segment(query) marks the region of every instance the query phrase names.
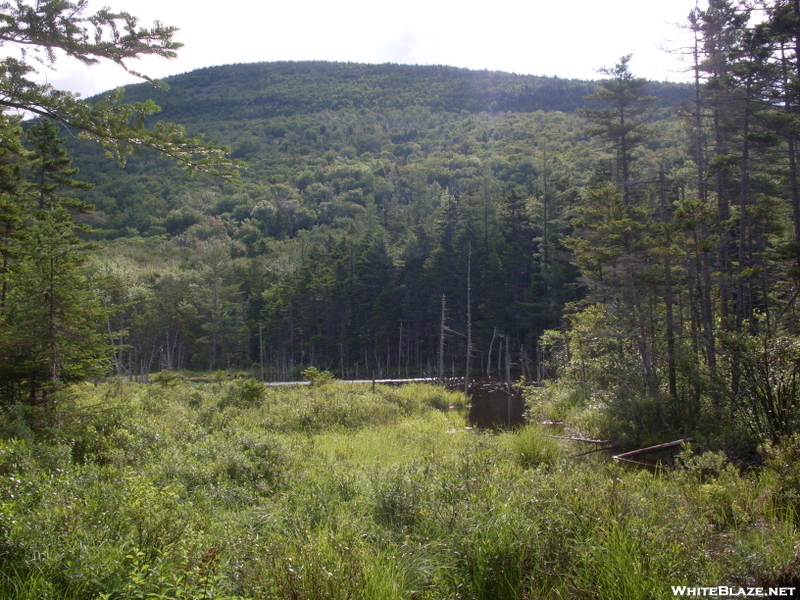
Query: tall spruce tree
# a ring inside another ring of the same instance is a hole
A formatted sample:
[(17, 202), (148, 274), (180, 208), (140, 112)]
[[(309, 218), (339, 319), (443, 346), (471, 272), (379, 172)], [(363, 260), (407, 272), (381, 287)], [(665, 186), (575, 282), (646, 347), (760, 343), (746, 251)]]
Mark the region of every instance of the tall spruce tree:
[(86, 256), (87, 245), (75, 235), (75, 224), (70, 214), (63, 208), (56, 208), (34, 218), (24, 229), (24, 235), (19, 236), (7, 300), (7, 309), (2, 319), (2, 343), (0, 347), (0, 359), (5, 367), (0, 378), (4, 403), (24, 402), (30, 404), (46, 404), (63, 385), (101, 374), (106, 370), (110, 347), (100, 329), (104, 321), (104, 314), (95, 291), (82, 269)]
[(5, 309), (1, 317), (0, 362), (3, 366), (0, 381), (4, 403), (24, 402), (30, 404), (46, 404), (62, 385), (105, 372), (109, 347), (100, 331), (102, 313), (97, 296), (82, 270), (87, 251), (93, 247), (78, 236), (79, 229), (73, 217), (73, 211), (87, 212), (88, 207), (82, 203), (62, 197), (62, 188), (86, 189), (89, 185), (73, 178), (77, 171), (71, 167), (71, 159), (63, 148), (65, 138), (59, 137), (57, 127), (48, 119), (30, 126), (26, 136), (35, 150), (24, 155), (29, 170), (27, 183), (19, 185), (14, 196), (17, 209), (16, 226), (10, 236), (14, 252), (9, 254), (5, 284)]
[(583, 221), (584, 239), (572, 243), (587, 276), (593, 269), (596, 273), (591, 279), (595, 299), (605, 304), (610, 314), (616, 314), (618, 324), (634, 342), (638, 356), (638, 370), (643, 376), (643, 391), (655, 399), (660, 396), (655, 362), (656, 355), (648, 308), (652, 291), (647, 284), (651, 241), (646, 223), (650, 217), (650, 208), (643, 202), (642, 195), (633, 191), (636, 151), (651, 135), (648, 125), (651, 107), (658, 99), (644, 94), (647, 80), (634, 76), (630, 69), (630, 55), (622, 57), (614, 67), (600, 70), (610, 78), (600, 82), (596, 92), (586, 98), (602, 105), (598, 108), (583, 109), (583, 113), (590, 121), (586, 131), (613, 152), (613, 174), (611, 181), (599, 182), (587, 192)]
[(80, 190), (92, 189), (93, 184), (75, 179), (79, 169), (71, 167), (72, 160), (64, 146), (66, 138), (61, 137), (58, 125), (51, 118), (43, 118), (27, 129), (25, 136), (34, 153), (31, 161), (29, 178), (35, 186), (39, 210), (46, 210), (61, 206), (75, 212), (86, 213), (91, 212), (91, 207), (88, 203), (63, 196), (61, 192), (65, 188)]
[(605, 142), (614, 154), (615, 172), (615, 180), (621, 188), (624, 204), (631, 204), (632, 164), (635, 159), (635, 150), (646, 141), (648, 134), (647, 123), (650, 117), (650, 108), (657, 101), (656, 97), (644, 94), (648, 81), (632, 74), (629, 64), (632, 55), (626, 55), (612, 68), (604, 68), (599, 71), (609, 78), (600, 82), (595, 93), (586, 97), (587, 100), (599, 103), (600, 107), (582, 109), (582, 113), (592, 122), (587, 129), (588, 134)]

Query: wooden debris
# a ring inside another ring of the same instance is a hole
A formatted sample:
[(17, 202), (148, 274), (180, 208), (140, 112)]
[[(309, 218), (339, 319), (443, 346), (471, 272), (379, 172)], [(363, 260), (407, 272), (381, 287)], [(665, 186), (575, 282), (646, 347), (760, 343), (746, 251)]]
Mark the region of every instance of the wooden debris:
[(557, 439), (594, 444), (601, 447), (574, 455), (569, 457), (571, 459), (577, 458), (598, 452), (608, 451), (612, 450), (613, 442), (606, 440), (600, 440), (576, 437), (572, 436), (561, 436), (547, 435), (546, 437)]
[(596, 444), (605, 445), (612, 445), (613, 442), (606, 440), (598, 440), (566, 436), (559, 436), (547, 435), (546, 437), (565, 440)]
[(633, 459), (617, 457), (613, 457), (613, 458), (630, 463), (636, 464), (650, 469), (657, 469), (661, 467), (660, 463), (656, 463), (641, 461)]
[(631, 457), (655, 452), (679, 446), (684, 443), (695, 442), (695, 438), (690, 437), (666, 443), (648, 447), (628, 452), (613, 456), (614, 459), (621, 460), (625, 460), (631, 462), (635, 462), (639, 465), (639, 461), (633, 461), (629, 459)]

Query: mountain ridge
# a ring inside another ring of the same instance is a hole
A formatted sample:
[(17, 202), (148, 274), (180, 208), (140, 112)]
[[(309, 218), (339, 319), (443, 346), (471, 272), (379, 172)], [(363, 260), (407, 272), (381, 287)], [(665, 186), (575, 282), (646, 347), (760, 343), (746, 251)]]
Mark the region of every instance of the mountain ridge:
[[(401, 110), (413, 106), (448, 112), (533, 112), (537, 110), (571, 112), (586, 105), (584, 97), (594, 91), (597, 82), (435, 65), (372, 64), (317, 61), (280, 61), (236, 64), (207, 67), (164, 78), (169, 90), (157, 89), (147, 82), (126, 86), (126, 95), (129, 101), (153, 100), (163, 109), (158, 118), (173, 120), (192, 119), (201, 114), (224, 118), (265, 118), (343, 109), (384, 109)], [(690, 91), (688, 84), (652, 82), (648, 93), (662, 98), (662, 105), (671, 106), (683, 100)]]

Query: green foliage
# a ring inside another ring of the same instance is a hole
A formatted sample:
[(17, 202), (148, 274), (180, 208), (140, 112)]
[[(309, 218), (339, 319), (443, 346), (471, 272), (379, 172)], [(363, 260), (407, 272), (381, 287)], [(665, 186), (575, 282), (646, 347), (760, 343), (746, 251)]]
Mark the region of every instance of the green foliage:
[(595, 533), (587, 543), (587, 553), (582, 558), (576, 579), (576, 586), (580, 592), (588, 597), (604, 598), (609, 595), (642, 600), (657, 597), (662, 594), (664, 577), (671, 573), (672, 565), (661, 556), (658, 561), (640, 553), (640, 541), (622, 525), (611, 523), (604, 528)]
[(88, 191), (92, 185), (77, 180), (57, 124), (66, 126), (83, 137), (93, 139), (122, 164), (134, 149), (152, 148), (184, 164), (187, 168), (229, 177), (236, 162), (226, 159), (224, 149), (203, 143), (200, 137), (189, 137), (181, 126), (160, 122), (145, 128), (145, 118), (159, 109), (152, 101), (123, 104), (121, 89), (91, 103), (79, 100), (77, 96), (35, 81), (38, 63), (51, 69), (62, 52), (88, 66), (107, 60), (136, 75), (127, 65), (130, 60), (146, 56), (173, 57), (179, 45), (171, 39), (175, 29), (157, 24), (151, 29), (139, 28), (133, 15), (102, 10), (93, 15), (85, 15), (86, 4), (59, 1), (3, 3), (3, 22), (0, 44), (29, 48), (18, 58), (7, 57), (0, 61), (0, 106), (40, 118), (25, 129), (24, 136), (33, 151), (25, 153), (20, 146), (23, 135), (18, 119), (3, 117), (1, 122), (4, 162), (0, 250), (0, 405), (53, 403), (54, 395), (66, 384), (105, 373), (111, 351), (106, 339), (110, 312), (104, 309), (83, 268), (89, 246), (78, 236), (89, 231), (75, 216), (92, 212), (89, 202), (64, 196), (64, 189)]
[[(47, 598), (78, 600), (153, 598), (398, 598), (575, 598), (659, 596), (675, 586), (708, 580), (778, 585), (796, 569), (797, 528), (789, 512), (791, 475), (797, 461), (792, 444), (768, 450), (767, 470), (741, 474), (719, 454), (685, 455), (681, 469), (653, 474), (609, 464), (597, 456), (550, 463), (549, 468), (522, 468), (515, 447), (536, 430), (491, 434), (468, 430), (453, 412), (433, 411), (422, 401), (385, 413), (383, 421), (370, 420), (345, 428), (333, 421), (312, 430), (290, 427), (289, 415), (314, 412), (315, 402), (296, 406), (302, 396), (316, 396), (321, 404), (334, 402), (334, 389), (354, 408), (352, 395), (360, 395), (373, 414), (396, 403), (397, 388), (344, 385), (270, 389), (263, 403), (221, 406), (218, 398), (237, 390), (237, 381), (170, 386), (119, 384), (75, 388), (72, 402), (57, 405), (54, 418), (66, 425), (28, 439), (2, 439), (0, 452), (0, 598)], [(423, 395), (422, 386), (414, 386), (413, 396)], [(283, 412), (284, 428), (274, 427)]]
[(561, 450), (556, 440), (547, 436), (542, 429), (534, 425), (529, 425), (515, 432), (512, 444), (516, 460), (523, 468), (530, 468), (540, 466), (553, 466), (561, 459)]
[(757, 335), (728, 333), (720, 340), (728, 368), (737, 379), (738, 388), (727, 393), (733, 413), (753, 439), (776, 442), (796, 431), (800, 421), (800, 341), (796, 336), (783, 332), (766, 330)]
[(321, 386), (329, 383), (334, 380), (333, 374), (328, 371), (321, 371), (313, 366), (305, 368), (301, 373), (301, 377), (313, 386)]
[[(225, 141), (252, 166), (239, 187), (176, 175), (147, 152), (128, 162), (128, 178), (76, 145), (97, 186), (64, 200), (60, 187), (79, 185), (53, 127), (45, 123), (28, 128), (34, 156), (23, 149), (17, 120), (0, 119), (0, 368), (4, 393), (0, 453), (0, 597), (109, 598), (157, 597), (350, 598), (650, 598), (668, 593), (669, 585), (708, 582), (778, 585), (797, 577), (798, 512), (796, 286), (800, 208), (793, 114), (797, 112), (794, 14), (770, 2), (758, 24), (741, 8), (722, 0), (691, 14), (692, 31), (698, 36), (697, 72), (708, 79), (679, 117), (655, 104), (651, 85), (633, 76), (625, 56), (589, 98), (606, 104), (575, 114), (591, 84), (433, 67), (285, 63), (220, 67), (177, 76), (157, 100), (189, 128)], [(604, 462), (598, 454), (562, 461), (560, 446), (534, 426), (496, 436), (468, 430), (449, 409), (467, 399), (431, 386), (397, 388), (348, 384), (332, 378), (376, 378), (431, 373), (445, 331), (444, 363), (455, 376), (469, 353), (478, 373), (498, 374), (504, 354), (528, 381), (535, 370), (559, 378), (532, 393), (531, 411), (630, 446), (687, 436), (753, 461), (756, 444), (764, 441), (764, 468), (741, 474), (721, 452), (682, 456), (680, 468), (651, 475)], [(5, 58), (0, 85), (27, 93), (6, 103), (81, 128), (120, 160), (129, 154), (134, 133), (142, 146), (173, 153), (190, 167), (214, 170), (219, 153), (175, 125), (146, 124), (156, 108), (137, 86), (89, 104), (28, 80), (32, 65)], [(84, 62), (173, 52), (172, 29), (139, 30), (128, 15), (83, 16), (83, 6), (46, 2), (29, 10), (13, 5), (4, 43), (43, 43), (45, 33)], [(116, 375), (163, 383), (58, 392), (66, 384), (100, 372), (105, 364), (101, 327), (113, 333), (109, 352)], [(77, 223), (93, 224), (110, 243), (87, 276)], [(277, 389), (250, 378), (230, 380), (234, 369), (276, 380), (303, 376), (314, 385)], [(173, 381), (176, 369), (213, 369), (212, 385)], [(96, 45), (77, 34), (84, 25), (99, 35)], [(469, 297), (472, 348), (465, 346)]]
[[(588, 292), (586, 301), (571, 308), (569, 331), (549, 336), (551, 341), (561, 336), (556, 364), (561, 388), (582, 399), (583, 407), (600, 409), (592, 430), (626, 444), (644, 444), (691, 432), (709, 444), (752, 462), (757, 444), (791, 435), (797, 429), (797, 370), (796, 281), (800, 232), (800, 199), (797, 188), (797, 131), (786, 126), (797, 109), (796, 77), (800, 56), (784, 50), (798, 41), (795, 10), (780, 2), (766, 2), (763, 21), (742, 5), (722, 0), (692, 12), (689, 19), (696, 45), (696, 86), (684, 109), (686, 136), (676, 137), (673, 148), (656, 147), (667, 131), (667, 121), (653, 121), (654, 99), (645, 95), (645, 82), (631, 75), (629, 57), (623, 57), (589, 98), (606, 104), (581, 111), (592, 121), (585, 131), (602, 142), (611, 155), (594, 157), (592, 178), (581, 190), (571, 234), (563, 243), (572, 250)], [(779, 106), (767, 99), (780, 97)], [(770, 163), (769, 173), (759, 168)]]
[(227, 391), (220, 403), (220, 407), (231, 406), (247, 407), (260, 405), (264, 400), (266, 396), (266, 392), (264, 384), (260, 381), (253, 378), (237, 379), (229, 386)]
[(376, 522), (390, 530), (400, 534), (410, 531), (422, 516), (422, 483), (420, 479), (421, 474), (418, 469), (412, 467), (408, 472), (403, 468), (384, 477), (380, 488), (376, 490), (375, 497), (374, 517)]
[(175, 385), (179, 382), (180, 378), (179, 374), (173, 371), (167, 370), (162, 370), (152, 376), (151, 381), (155, 383), (164, 387), (170, 387)]
[(468, 402), (468, 398), (458, 391), (452, 391), (442, 386), (434, 386), (422, 383), (412, 383), (396, 386), (387, 385), (375, 388), (387, 401), (397, 405), (404, 415), (411, 415), (428, 408), (444, 411), (453, 408), (465, 408)]
[[(395, 422), (404, 412), (389, 393), (384, 396), (386, 390), (381, 390), (376, 394), (372, 394), (362, 385), (339, 383), (331, 383), (323, 386), (299, 386), (289, 391), (270, 389), (263, 406), (265, 422), (271, 429), (283, 432), (303, 432), (311, 434), (330, 429), (356, 430), (369, 425)], [(292, 398), (293, 402), (289, 404), (285, 402), (285, 398)]]
[[(26, 111), (38, 116), (48, 117), (77, 129), (84, 136), (100, 143), (106, 152), (121, 162), (136, 148), (153, 148), (183, 163), (187, 168), (232, 175), (227, 169), (235, 164), (225, 157), (225, 149), (203, 143), (200, 137), (189, 138), (182, 127), (161, 121), (150, 129), (144, 128), (144, 119), (160, 109), (150, 100), (126, 104), (121, 102), (123, 91), (112, 92), (93, 103), (82, 102), (76, 95), (34, 81), (36, 62), (27, 53), (21, 58), (4, 58), (0, 67), (0, 85), (6, 92), (1, 103), (6, 108)], [(149, 29), (138, 27), (137, 19), (127, 12), (113, 13), (106, 9), (86, 16), (84, 4), (50, 1), (30, 6), (22, 2), (4, 6), (5, 23), (0, 40), (0, 45), (19, 45), (33, 48), (38, 61), (49, 67), (54, 66), (58, 53), (63, 52), (88, 66), (107, 60), (151, 82), (128, 66), (130, 60), (150, 55), (168, 58), (175, 56), (180, 45), (171, 39), (176, 29), (158, 24)]]
[(0, 299), (0, 322), (3, 326), (0, 336), (0, 404), (28, 403), (35, 404), (50, 402), (57, 391), (66, 384), (102, 374), (106, 369), (109, 349), (99, 327), (106, 315), (83, 269), (90, 246), (77, 237), (73, 213), (88, 210), (84, 203), (59, 196), (60, 187), (87, 188), (72, 177), (77, 171), (70, 167), (70, 159), (62, 147), (65, 139), (58, 137), (55, 125), (46, 121), (28, 128), (27, 134), (36, 150), (27, 157), (35, 173), (35, 183), (15, 189), (14, 198), (19, 205), (15, 226), (8, 230), (9, 249), (4, 258), (4, 274)]
[(767, 480), (772, 487), (772, 499), (778, 511), (784, 512), (796, 523), (800, 523), (800, 468), (800, 436), (796, 433), (790, 437), (781, 439), (779, 443), (767, 443), (762, 450), (767, 469)]
[[(588, 84), (439, 68), (300, 63), (213, 68), (170, 79), (173, 91), (156, 98), (166, 111), (199, 132), (227, 142), (251, 165), (236, 189), (202, 179), (188, 180), (147, 154), (131, 160), (125, 175), (78, 146), (82, 167), (99, 184), (84, 196), (98, 211), (88, 219), (100, 230), (97, 237), (118, 238), (106, 255), (125, 256), (134, 287), (143, 289), (136, 302), (120, 305), (128, 346), (120, 349), (119, 372), (132, 365), (137, 375), (148, 376), (147, 369), (258, 368), (266, 379), (284, 380), (298, 377), (296, 365), (323, 364), (339, 379), (399, 377), (428, 373), (437, 360), (438, 307), (445, 292), (449, 307), (465, 306), (466, 247), (472, 245), (474, 336), (476, 346), (487, 352), (496, 329), (507, 332), (522, 358), (513, 374), (529, 376), (538, 332), (558, 325), (562, 303), (579, 297), (563, 240), (571, 226), (567, 219), (579, 187), (589, 172), (591, 150), (582, 132), (583, 119), (570, 112), (542, 111), (541, 107), (571, 109), (591, 90)], [(204, 253), (200, 241), (227, 249), (218, 265), (216, 310), (211, 308), (215, 280), (196, 259)], [(463, 340), (452, 335), (445, 347), (448, 358), (463, 355)], [(159, 253), (164, 268), (153, 269), (152, 258), (140, 255), (144, 245)], [(465, 330), (463, 310), (453, 310), (450, 328)], [(493, 89), (501, 94), (491, 106), (480, 99)], [(206, 103), (192, 89), (212, 90)], [(270, 100), (262, 99), (262, 85), (269, 85)], [(137, 99), (143, 88), (132, 88), (127, 93)], [(218, 114), (238, 114), (236, 123)]]
[(148, 562), (143, 552), (135, 550), (125, 558), (130, 571), (125, 582), (118, 591), (100, 594), (96, 600), (131, 600), (143, 598), (178, 600), (244, 600), (241, 596), (228, 594), (224, 591), (226, 576), (218, 573), (220, 559), (218, 548), (210, 547), (193, 569), (188, 563), (181, 563), (182, 571), (176, 571), (173, 565), (160, 555)]
[(55, 205), (64, 206), (74, 211), (84, 213), (91, 212), (91, 207), (87, 204), (74, 199), (59, 197), (59, 190), (65, 188), (87, 190), (92, 188), (93, 184), (77, 180), (72, 177), (78, 173), (78, 168), (71, 167), (72, 159), (63, 145), (67, 139), (59, 136), (61, 132), (55, 122), (50, 119), (42, 119), (25, 130), (25, 138), (34, 149), (35, 158), (31, 166), (31, 179), (36, 182), (39, 209), (44, 210)]
[[(505, 351), (515, 378), (561, 377), (547, 406), (556, 418), (579, 418), (579, 426), (632, 446), (692, 432), (739, 455), (752, 454), (758, 442), (790, 434), (796, 424), (792, 360), (800, 202), (796, 187), (796, 132), (788, 125), (797, 103), (792, 77), (799, 58), (780, 49), (795, 47), (789, 14), (776, 3), (765, 6), (764, 23), (755, 23), (744, 8), (723, 1), (692, 13), (691, 26), (698, 40), (698, 86), (667, 88), (633, 76), (631, 57), (623, 56), (598, 84), (446, 68), (306, 62), (221, 66), (169, 78), (173, 89), (154, 92), (166, 115), (180, 119), (188, 129), (224, 141), (252, 165), (239, 184), (186, 178), (148, 151), (129, 161), (126, 176), (79, 143), (72, 146), (97, 186), (77, 194), (97, 212), (74, 216), (112, 243), (92, 265), (104, 309), (93, 314), (112, 334), (114, 373), (144, 379), (161, 370), (241, 370), (271, 381), (296, 379), (306, 364), (326, 365), (312, 383), (322, 383), (327, 372), (339, 379), (430, 376), (441, 358), (450, 376), (461, 374), (468, 354), (470, 372), (496, 376)], [(40, 176), (38, 208), (53, 204), (53, 186), (76, 183), (51, 124), (28, 130), (40, 156), (32, 163), (15, 143), (5, 147), (2, 255), (12, 261), (31, 249), (14, 236), (28, 213), (11, 201), (23, 192), (23, 173)], [(64, 95), (56, 118), (93, 132), (104, 116), (113, 135), (145, 128), (141, 144), (168, 150), (184, 139), (183, 158), (195, 166), (196, 135), (151, 122), (150, 88), (130, 86), (126, 105), (118, 92), (84, 105)], [(157, 28), (148, 39), (126, 16), (102, 14), (90, 23), (111, 46), (76, 45), (76, 54), (115, 61), (113, 23), (125, 26), (142, 53), (162, 54), (171, 48), (171, 28)], [(56, 339), (45, 351), (52, 381), (66, 371), (51, 358), (61, 352), (76, 366), (75, 379), (99, 370), (99, 354), (77, 355), (76, 347), (96, 348), (97, 333), (71, 346)], [(280, 425), (312, 431), (325, 422), (355, 429), (366, 421), (355, 398), (351, 408), (332, 401), (329, 420), (319, 408)], [(222, 410), (262, 403), (254, 387), (220, 399)], [(21, 329), (9, 330), (6, 357), (34, 341)], [(21, 82), (30, 66), (8, 63), (8, 82)], [(120, 157), (131, 148), (123, 135), (106, 148)], [(416, 399), (396, 397), (395, 411), (411, 411)], [(62, 26), (85, 23), (81, 6)], [(466, 346), (468, 297), (472, 348)], [(443, 298), (445, 342), (439, 357)], [(2, 281), (12, 285), (14, 276), (5, 264)], [(692, 100), (675, 112), (678, 95)], [(42, 5), (56, 15), (65, 7)], [(47, 90), (29, 88), (42, 99)]]

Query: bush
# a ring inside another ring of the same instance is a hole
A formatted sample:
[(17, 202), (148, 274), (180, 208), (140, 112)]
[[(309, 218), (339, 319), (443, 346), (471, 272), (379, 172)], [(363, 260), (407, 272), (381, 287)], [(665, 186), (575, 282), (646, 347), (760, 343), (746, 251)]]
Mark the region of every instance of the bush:
[(179, 374), (170, 370), (162, 370), (150, 376), (150, 379), (153, 383), (158, 384), (164, 387), (170, 387), (179, 383), (181, 379)]
[(424, 383), (413, 383), (399, 386), (380, 386), (375, 390), (379, 396), (397, 405), (402, 411), (405, 416), (418, 413), (430, 408), (438, 410), (447, 410), (451, 408), (464, 408), (468, 401), (467, 397), (462, 392), (450, 391), (441, 386)]
[[(684, 468), (653, 474), (598, 460), (561, 461), (560, 443), (533, 426), (497, 435), (466, 430), (456, 413), (431, 410), (445, 398), (435, 386), (377, 387), (341, 383), (263, 390), (264, 401), (246, 399), (253, 382), (226, 380), (218, 383), (169, 387), (129, 385), (125, 403), (98, 402), (104, 386), (84, 388), (56, 419), (64, 428), (24, 439), (0, 440), (0, 600), (129, 600), (148, 597), (193, 600), (242, 596), (256, 598), (472, 599), (657, 597), (674, 584), (713, 581), (791, 585), (798, 567), (796, 510), (800, 475), (800, 443), (795, 438), (764, 449), (765, 467), (757, 473), (741, 473), (720, 454), (684, 457)], [(220, 407), (220, 398), (233, 399), (233, 404)], [(73, 452), (75, 438), (85, 451)]]
[(268, 400), (260, 417), (267, 428), (285, 433), (294, 432), (302, 432), (308, 434), (316, 434), (329, 429), (354, 430), (371, 425), (394, 422), (403, 414), (397, 405), (387, 401), (378, 394), (372, 394), (367, 386), (337, 382), (333, 382), (323, 386), (299, 386), (291, 389), (269, 390)]
[(334, 380), (333, 374), (328, 371), (321, 371), (314, 366), (310, 366), (301, 372), (301, 377), (313, 386), (322, 386)]
[(765, 459), (767, 480), (771, 489), (772, 500), (776, 509), (786, 514), (797, 523), (800, 524), (800, 434), (794, 434), (793, 436), (785, 438), (779, 444), (769, 443), (762, 448), (762, 452)]
[(259, 406), (264, 400), (266, 395), (266, 391), (264, 383), (254, 378), (237, 379), (229, 384), (219, 404), (221, 409), (228, 406), (243, 407)]
[(561, 459), (561, 451), (558, 441), (545, 435), (539, 426), (529, 424), (513, 433), (512, 444), (516, 460), (523, 468), (531, 468), (540, 465), (553, 465)]
[(374, 515), (376, 522), (397, 533), (402, 533), (412, 528), (421, 516), (422, 508), (422, 491), (423, 487), (417, 471), (403, 469), (391, 473), (380, 483), (375, 493)]
[(194, 566), (185, 561), (176, 565), (175, 560), (160, 553), (153, 559), (148, 559), (142, 551), (134, 551), (126, 556), (128, 571), (126, 580), (113, 592), (100, 594), (97, 600), (136, 600), (144, 598), (179, 600), (244, 600), (241, 596), (229, 594), (227, 589), (227, 577), (219, 572), (219, 549), (211, 546)]

